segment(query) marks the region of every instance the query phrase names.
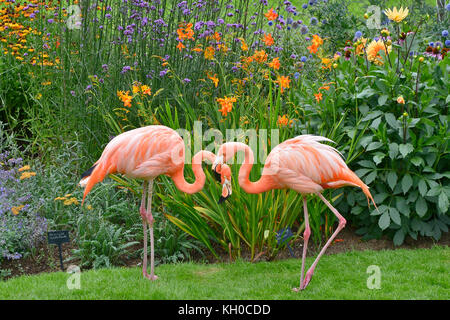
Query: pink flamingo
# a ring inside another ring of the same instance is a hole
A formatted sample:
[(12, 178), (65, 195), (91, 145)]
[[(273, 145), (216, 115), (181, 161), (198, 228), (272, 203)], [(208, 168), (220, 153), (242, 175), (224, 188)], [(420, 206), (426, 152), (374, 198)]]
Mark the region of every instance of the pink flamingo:
[[(305, 230), (303, 235), (304, 241), (300, 282), (299, 288), (293, 288), (294, 292), (305, 289), (311, 280), (315, 268), (320, 258), (336, 236), (345, 226), (346, 222), (345, 218), (325, 199), (321, 193), (324, 189), (352, 186), (360, 187), (368, 199), (376, 206), (367, 186), (358, 177), (354, 172), (349, 169), (336, 149), (330, 146), (320, 143), (320, 141), (332, 141), (324, 137), (311, 135), (302, 135), (285, 141), (274, 148), (268, 156), (260, 179), (254, 183), (249, 180), (249, 176), (254, 160), (253, 152), (246, 144), (235, 142), (224, 143), (218, 151), (216, 160), (213, 164), (213, 170), (220, 174), (222, 170), (222, 165), (233, 157), (236, 152), (245, 151), (244, 161), (239, 171), (239, 184), (245, 192), (254, 194), (276, 189), (290, 188), (302, 194), (304, 211)], [(339, 220), (339, 225), (322, 249), (303, 279), (308, 240), (311, 232), (309, 224), (307, 207), (305, 194), (316, 194), (331, 210)], [(231, 186), (226, 189), (231, 191)]]
[[(191, 194), (198, 192), (202, 189), (205, 183), (205, 175), (201, 166), (202, 160), (208, 160), (212, 163), (215, 159), (215, 154), (202, 150), (195, 155), (192, 160), (192, 167), (195, 177), (195, 182), (191, 184), (184, 179), (184, 168), (185, 148), (183, 140), (177, 132), (170, 128), (163, 126), (154, 125), (128, 131), (117, 136), (110, 141), (105, 148), (99, 160), (88, 170), (82, 176), (80, 185), (85, 187), (82, 204), (94, 185), (104, 179), (107, 174), (120, 173), (132, 178), (144, 179), (140, 213), (143, 221), (144, 241), (143, 276), (151, 280), (156, 280), (158, 276), (154, 275), (154, 248), (153, 227), (154, 219), (151, 212), (151, 206), (153, 187), (153, 180), (158, 176), (163, 174), (172, 178), (177, 188), (182, 191)], [(151, 274), (147, 274), (147, 222), (150, 232), (151, 258)], [(231, 172), (229, 168), (225, 168), (221, 177), (223, 185), (228, 185), (227, 179), (231, 179)], [(145, 200), (147, 192), (147, 208), (145, 208)]]

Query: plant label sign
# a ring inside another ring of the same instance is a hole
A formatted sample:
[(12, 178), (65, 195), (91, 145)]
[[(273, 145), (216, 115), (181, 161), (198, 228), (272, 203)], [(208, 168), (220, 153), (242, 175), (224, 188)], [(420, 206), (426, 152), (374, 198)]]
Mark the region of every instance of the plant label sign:
[(49, 231), (48, 234), (48, 243), (50, 244), (54, 244), (58, 245), (61, 270), (64, 271), (63, 261), (62, 256), (62, 243), (67, 243), (70, 241), (69, 236), (69, 231), (67, 230), (62, 230), (60, 231)]

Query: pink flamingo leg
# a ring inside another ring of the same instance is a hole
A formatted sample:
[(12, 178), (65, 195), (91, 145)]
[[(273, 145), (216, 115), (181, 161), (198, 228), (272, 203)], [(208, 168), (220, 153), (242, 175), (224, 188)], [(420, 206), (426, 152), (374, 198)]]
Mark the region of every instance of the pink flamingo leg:
[(322, 249), (319, 254), (310, 268), (307, 272), (303, 283), (302, 283), (300, 288), (301, 290), (305, 289), (308, 285), (311, 279), (314, 272), (314, 270), (319, 260), (329, 246), (340, 231), (345, 227), (346, 223), (346, 221), (344, 217), (325, 199), (321, 193), (317, 194), (336, 216), (339, 220), (339, 224), (337, 228), (333, 234)]
[(154, 238), (153, 227), (154, 219), (151, 212), (152, 193), (153, 191), (153, 180), (150, 180), (149, 183), (148, 197), (147, 206), (147, 219), (149, 226), (150, 234), (151, 256), (151, 272), (149, 277), (148, 275), (148, 279), (153, 280), (157, 280), (158, 278), (154, 273)]
[(303, 196), (304, 217), (305, 225), (305, 229), (303, 234), (304, 242), (302, 258), (302, 264), (301, 271), (300, 284), (299, 288), (293, 288), (293, 291), (298, 292), (302, 285), (303, 281), (305, 265), (306, 255), (308, 243), (309, 238), (311, 233), (310, 229), (306, 198), (307, 197)]
[(147, 278), (148, 278), (147, 269), (147, 254), (148, 256), (147, 249), (147, 221), (145, 205), (145, 198), (147, 191), (147, 181), (144, 181), (143, 186), (143, 191), (141, 203), (140, 208), (140, 214), (142, 218), (143, 222), (144, 242), (144, 247), (143, 268), (143, 276)]

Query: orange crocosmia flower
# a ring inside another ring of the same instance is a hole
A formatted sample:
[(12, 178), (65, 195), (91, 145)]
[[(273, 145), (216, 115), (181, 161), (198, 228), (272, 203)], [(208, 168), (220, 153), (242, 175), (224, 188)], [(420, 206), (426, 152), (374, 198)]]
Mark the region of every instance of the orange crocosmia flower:
[(186, 48), (185, 45), (184, 46), (182, 42), (178, 42), (177, 48), (178, 48), (181, 52), (183, 48)]
[(233, 103), (237, 101), (235, 97), (229, 97), (229, 98), (225, 96), (224, 98), (216, 98), (216, 101), (220, 104), (222, 108), (218, 110), (222, 113), (223, 116), (227, 116), (228, 113), (232, 111), (233, 105)]
[(268, 34), (264, 34), (263, 41), (264, 42), (266, 46), (272, 46), (274, 44), (274, 40), (271, 34), (270, 33)]
[(322, 93), (318, 92), (320, 93), (314, 94), (315, 98), (317, 101), (318, 102), (320, 102), (322, 99)]
[(217, 79), (217, 74), (214, 74), (214, 76), (210, 76), (208, 73), (208, 78), (213, 81), (215, 87), (217, 88), (219, 81), (218, 77)]
[(272, 7), (268, 12), (264, 14), (267, 19), (270, 20), (275, 20), (278, 16), (278, 15), (273, 9)]
[(204, 55), (205, 59), (206, 59), (210, 60), (214, 58), (215, 52), (214, 48), (211, 46), (207, 47), (204, 51)]
[(192, 51), (197, 52), (202, 52), (203, 50), (203, 49), (199, 47), (196, 47), (192, 49)]
[(331, 88), (329, 86), (323, 85), (325, 86), (321, 86), (318, 90), (327, 90), (327, 91)]
[(280, 62), (278, 57), (275, 58), (271, 61), (273, 62), (268, 63), (268, 66), (276, 70), (279, 70), (280, 66)]
[(279, 76), (275, 82), (278, 83), (281, 89), (281, 93), (283, 93), (285, 89), (290, 87), (290, 81), (291, 81), (288, 76)]
[(258, 62), (261, 63), (265, 62), (267, 59), (267, 53), (263, 50), (259, 50), (261, 51), (256, 50), (253, 56), (253, 59)]

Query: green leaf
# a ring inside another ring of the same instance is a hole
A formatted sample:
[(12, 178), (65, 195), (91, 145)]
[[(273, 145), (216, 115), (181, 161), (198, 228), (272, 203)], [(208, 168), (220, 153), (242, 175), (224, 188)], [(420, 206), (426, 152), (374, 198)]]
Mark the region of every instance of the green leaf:
[(380, 152), (378, 152), (374, 155), (373, 160), (374, 161), (376, 165), (380, 164), (385, 157), (386, 155)]
[(416, 166), (424, 165), (424, 160), (421, 158), (416, 156), (416, 157), (411, 158), (410, 161), (412, 163)]
[(361, 92), (357, 94), (357, 98), (360, 99), (369, 97), (377, 93), (378, 92), (369, 87), (367, 87)]
[(422, 197), (426, 195), (427, 193), (427, 189), (428, 191), (426, 181), (423, 179), (421, 179), (418, 184), (419, 193), (420, 193)]
[(391, 113), (386, 113), (385, 116), (385, 118), (387, 122), (392, 128), (397, 129), (399, 128), (399, 124), (398, 121), (395, 116)]
[(407, 143), (408, 144), (400, 144), (399, 149), (399, 150), (403, 157), (404, 158), (415, 149), (413, 147), (411, 144)]
[(389, 214), (392, 221), (398, 225), (401, 225), (401, 220), (400, 215), (397, 209), (392, 207), (389, 210)]
[(378, 100), (378, 104), (379, 106), (383, 106), (386, 102), (388, 98), (388, 95), (382, 95), (380, 96), (379, 96)]
[(405, 199), (401, 197), (396, 197), (396, 206), (399, 212), (406, 216), (407, 217), (409, 217), (410, 212), (410, 208)]
[(364, 167), (369, 168), (376, 169), (376, 165), (372, 162), (367, 160), (362, 160), (357, 163)]
[(380, 217), (378, 223), (379, 227), (383, 230), (384, 230), (389, 227), (390, 223), (390, 217), (388, 212), (386, 210)]
[(368, 146), (366, 150), (367, 151), (375, 150), (376, 149), (377, 149), (384, 145), (383, 144), (382, 142), (371, 142)]
[[(436, 196), (441, 193), (441, 189), (442, 189), (440, 185), (437, 185), (433, 187), (427, 192), (427, 196), (433, 197)], [(432, 180), (429, 180), (429, 184), (431, 181)]]
[(398, 229), (393, 238), (394, 245), (398, 246), (402, 244), (404, 240), (405, 236), (403, 229)]
[(403, 177), (402, 182), (402, 189), (404, 194), (406, 194), (411, 187), (413, 183), (413, 181), (410, 175), (408, 174), (407, 174)]
[(449, 200), (447, 196), (444, 191), (442, 191), (439, 196), (438, 201), (438, 206), (440, 210), (444, 213), (447, 213), (449, 205)]
[(392, 191), (393, 189), (394, 191), (395, 186), (397, 183), (398, 178), (396, 173), (394, 171), (390, 171), (387, 176), (387, 180), (388, 184)]
[(377, 176), (377, 171), (374, 171), (372, 172), (368, 175), (366, 176), (364, 180), (365, 180), (365, 184), (369, 184), (373, 181), (374, 181)]
[(392, 143), (390, 144), (389, 145), (389, 156), (391, 159), (395, 159), (397, 156), (399, 152), (399, 147), (397, 143)]
[(374, 119), (383, 114), (383, 112), (378, 110), (371, 112), (366, 115), (361, 121), (363, 122), (368, 121)]
[(426, 201), (423, 197), (419, 197), (416, 203), (416, 211), (419, 216), (422, 217), (427, 213), (428, 207)]

